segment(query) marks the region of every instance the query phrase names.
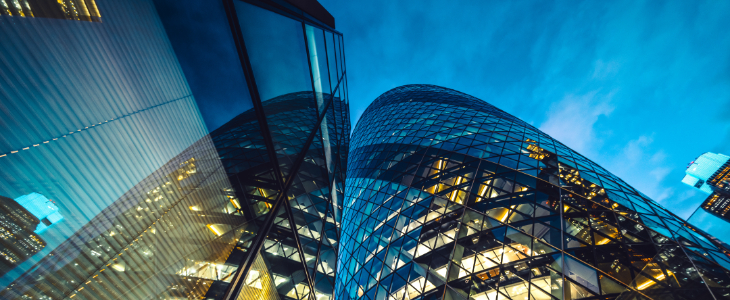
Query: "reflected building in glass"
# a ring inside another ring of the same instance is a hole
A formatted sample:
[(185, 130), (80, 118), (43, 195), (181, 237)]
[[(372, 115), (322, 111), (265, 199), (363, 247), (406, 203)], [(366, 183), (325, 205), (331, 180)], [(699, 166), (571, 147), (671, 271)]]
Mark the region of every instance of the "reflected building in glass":
[[(0, 299), (332, 299), (350, 129), (342, 37), (334, 28), (334, 18), (315, 1), (218, 1), (202, 3), (159, 0), (110, 1), (0, 1), (0, 84), (0, 101), (3, 107), (0, 125), (0, 219), (1, 239)], [(205, 20), (206, 27), (190, 21)]]
[(23, 206), (12, 199), (0, 196), (0, 243), (3, 247), (0, 250), (0, 277), (37, 253), (45, 247), (46, 243), (36, 233), (40, 220)]
[(72, 20), (101, 22), (101, 16), (94, 0), (59, 0), (55, 1), (45, 0), (0, 0), (0, 15), (12, 16), (26, 18), (51, 18)]
[(338, 299), (465, 299), (484, 300), (507, 299), (718, 299), (730, 298), (730, 258), (726, 249), (705, 233), (691, 226), (603, 168), (527, 123), (479, 99), (450, 89), (428, 85), (407, 85), (390, 90), (376, 99), (363, 114), (353, 132), (347, 179), (341, 241), (337, 271), (336, 295)]

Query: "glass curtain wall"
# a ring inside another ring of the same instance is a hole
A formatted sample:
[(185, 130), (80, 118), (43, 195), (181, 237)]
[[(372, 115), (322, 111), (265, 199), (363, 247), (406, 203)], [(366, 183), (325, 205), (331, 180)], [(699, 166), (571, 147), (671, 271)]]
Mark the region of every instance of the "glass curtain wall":
[(363, 114), (354, 131), (347, 180), (340, 252), (338, 258), (336, 292), (338, 299), (562, 299), (726, 299), (730, 293), (729, 252), (706, 234), (680, 219), (637, 190), (593, 162), (525, 122), (479, 99), (450, 89), (427, 85), (407, 85), (388, 91), (375, 100)]
[[(228, 1), (185, 5), (163, 0), (66, 2), (93, 4), (98, 11), (90, 20), (68, 17), (22, 16), (14, 10), (0, 16), (0, 100), (2, 104), (0, 154), (0, 257), (0, 299), (332, 299), (349, 129), (342, 35), (287, 3)], [(208, 26), (196, 26), (191, 17), (206, 20)]]
[[(127, 299), (204, 295), (210, 280), (193, 280), (190, 274), (205, 273), (208, 279), (226, 275), (227, 267), (222, 265), (241, 234), (242, 217), (224, 212), (229, 202), (226, 192), (231, 186), (186, 80), (151, 1), (73, 1), (45, 3), (50, 7), (74, 4), (88, 6), (92, 18), (68, 17), (45, 17), (30, 0), (34, 17), (11, 14), (0, 15), (0, 116), (0, 200), (1, 254), (4, 262), (0, 265), (0, 299)], [(77, 12), (88, 17), (86, 11), (77, 6)]]
[[(340, 213), (344, 194), (343, 187), (349, 128), (349, 108), (346, 95), (342, 36), (326, 25), (297, 15), (295, 8), (278, 2), (250, 1), (230, 1), (229, 20), (234, 23), (239, 40), (238, 46), (244, 58), (244, 68), (249, 68), (249, 85), (253, 101), (260, 101), (260, 117), (266, 128), (264, 136), (269, 139), (272, 147), (270, 158), (275, 171), (271, 179), (278, 182), (279, 190), (264, 191), (248, 202), (252, 208), (252, 215), (263, 216), (257, 224), (260, 232), (246, 253), (258, 254), (280, 299), (333, 299), (337, 247), (339, 242)], [(257, 297), (256, 291), (250, 288), (254, 278), (264, 273), (248, 271), (244, 267), (240, 283), (242, 299)], [(213, 132), (215, 140), (219, 132)]]

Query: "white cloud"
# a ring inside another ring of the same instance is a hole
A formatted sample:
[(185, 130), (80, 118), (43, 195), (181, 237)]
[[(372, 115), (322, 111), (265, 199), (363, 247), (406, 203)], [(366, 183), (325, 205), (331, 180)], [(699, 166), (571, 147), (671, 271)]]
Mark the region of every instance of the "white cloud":
[[(653, 134), (640, 135), (629, 141), (622, 147), (603, 147), (603, 136), (606, 132), (598, 130), (595, 125), (600, 116), (610, 116), (616, 107), (612, 102), (612, 98), (615, 92), (605, 93), (596, 90), (582, 95), (571, 94), (566, 96), (560, 101), (551, 105), (545, 121), (540, 125), (540, 129), (568, 146), (574, 150), (592, 159), (598, 159), (602, 165), (634, 187), (660, 203), (669, 200), (676, 201), (674, 183), (665, 184), (665, 180), (673, 170), (667, 163), (667, 155), (665, 151), (656, 147)], [(595, 64), (593, 78), (597, 80), (611, 76), (616, 72), (619, 66), (617, 62), (604, 62), (599, 60)], [(686, 200), (687, 195), (683, 194), (678, 197)]]
[(672, 169), (667, 167), (658, 167), (649, 172), (654, 178), (657, 181), (661, 181), (670, 173)]
[(619, 153), (610, 159), (611, 163), (607, 166), (609, 170), (613, 172), (635, 188), (644, 193), (656, 201), (661, 202), (668, 199), (674, 195), (676, 190), (672, 187), (674, 184), (665, 185), (663, 181), (671, 172), (673, 168), (667, 166), (666, 162), (667, 156), (663, 149), (655, 150), (653, 146), (654, 139), (653, 135), (642, 135), (635, 139), (628, 141)]
[(606, 95), (599, 94), (598, 90), (582, 95), (567, 95), (559, 102), (552, 105), (549, 109), (547, 119), (541, 124), (540, 129), (575, 150), (587, 156), (592, 157), (596, 154), (602, 145), (602, 141), (595, 132), (594, 125), (601, 115), (607, 116), (614, 110), (614, 106), (610, 102), (613, 92)]
[(645, 159), (645, 155), (644, 150), (653, 142), (653, 138), (650, 136), (645, 136), (643, 135), (638, 138), (634, 140), (629, 141), (622, 151), (624, 160), (629, 162), (630, 165), (633, 165), (639, 162), (643, 159)]

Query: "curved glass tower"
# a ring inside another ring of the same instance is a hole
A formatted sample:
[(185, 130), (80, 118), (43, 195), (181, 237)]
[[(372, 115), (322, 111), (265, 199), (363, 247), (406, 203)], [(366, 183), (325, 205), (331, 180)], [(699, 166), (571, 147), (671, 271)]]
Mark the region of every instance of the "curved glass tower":
[(527, 123), (483, 101), (456, 91), (431, 85), (407, 85), (388, 91), (375, 100), (363, 114), (353, 133), (348, 166), (340, 251), (338, 255), (336, 292), (338, 299), (615, 299), (720, 299), (730, 297), (730, 264), (726, 250), (712, 241), (711, 237), (689, 225), (608, 171)]

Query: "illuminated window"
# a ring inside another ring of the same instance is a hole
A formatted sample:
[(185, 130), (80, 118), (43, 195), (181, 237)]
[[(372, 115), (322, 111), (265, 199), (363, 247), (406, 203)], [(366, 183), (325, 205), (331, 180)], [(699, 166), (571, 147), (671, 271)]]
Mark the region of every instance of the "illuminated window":
[(98, 8), (94, 0), (0, 0), (0, 15), (16, 16), (21, 17), (49, 18), (85, 21), (100, 22), (101, 18)]

